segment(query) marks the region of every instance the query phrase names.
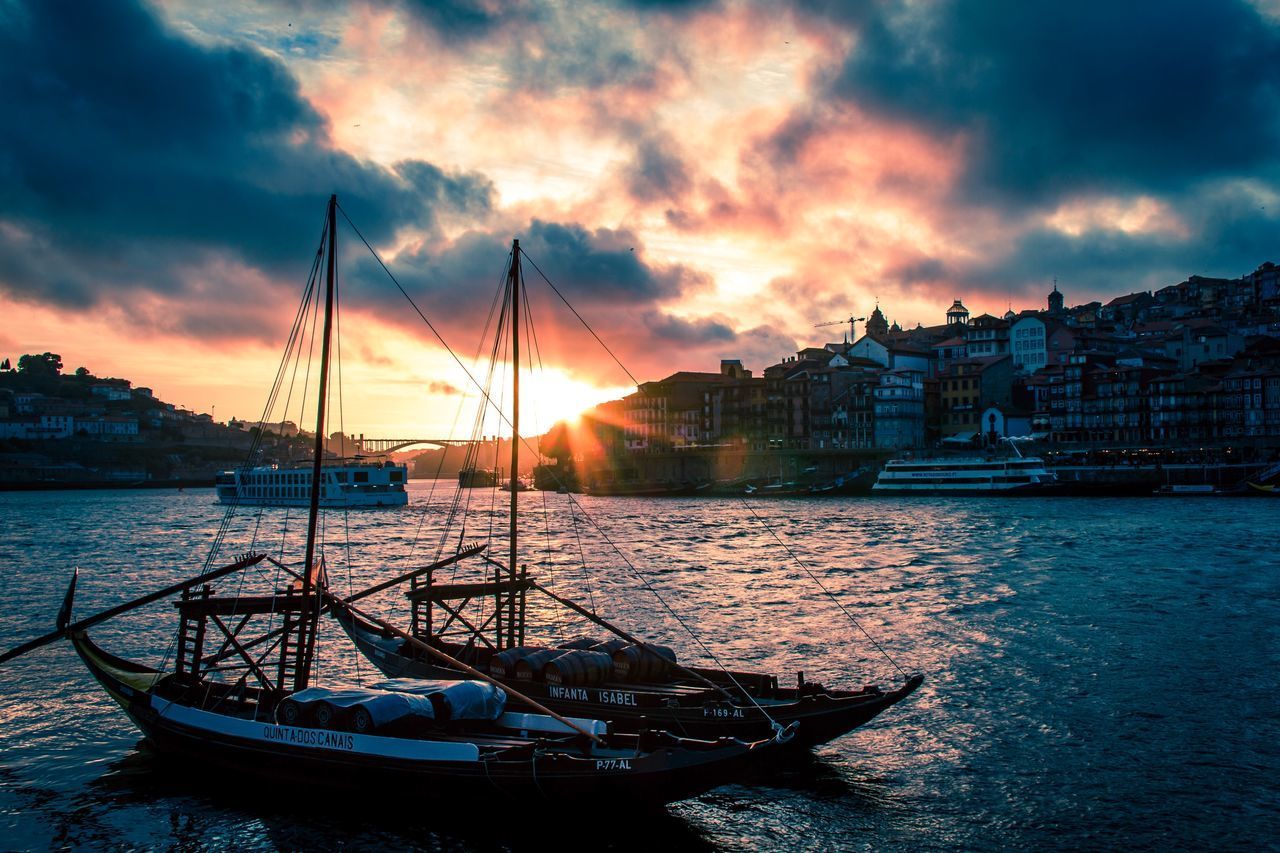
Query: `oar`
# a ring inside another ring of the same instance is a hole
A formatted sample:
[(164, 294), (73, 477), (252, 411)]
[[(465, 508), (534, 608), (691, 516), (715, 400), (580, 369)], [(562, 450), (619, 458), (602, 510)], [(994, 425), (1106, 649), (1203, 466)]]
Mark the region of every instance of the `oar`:
[(55, 631), (23, 644), (0, 655), (0, 664), (44, 646), (72, 632), (83, 630), (128, 611), (164, 598), (194, 586), (208, 582), (256, 564), (265, 558), (265, 554), (246, 556), (234, 563), (183, 581), (70, 624), (71, 607), (74, 595), (78, 570), (74, 573), (63, 603), (58, 615), (57, 627)]
[[(488, 544), (476, 544), (466, 548), (454, 555), (426, 566), (417, 568), (391, 579), (363, 589), (345, 596), (346, 601), (353, 602), (403, 583), (439, 568), (447, 566), (479, 553), (486, 549)], [(298, 580), (302, 579), (302, 575), (283, 563), (268, 556), (267, 561)], [(321, 612), (327, 612), (327, 608)]]
[(341, 608), (374, 624), (403, 639), (413, 646), (451, 665), (498, 687), (542, 713), (551, 717), (590, 739), (599, 745), (603, 745), (602, 740), (597, 736), (585, 730), (563, 716), (551, 710), (529, 697), (498, 681), (491, 676), (460, 661), (414, 636), (375, 616), (356, 608), (347, 601), (322, 588), (321, 594), (330, 601), (331, 606)]
[(480, 553), (487, 548), (487, 543), (468, 546), (456, 554), (427, 566), (416, 569), (389, 580), (366, 588), (345, 597), (345, 602), (352, 602), (400, 584), (434, 570), (457, 562)]

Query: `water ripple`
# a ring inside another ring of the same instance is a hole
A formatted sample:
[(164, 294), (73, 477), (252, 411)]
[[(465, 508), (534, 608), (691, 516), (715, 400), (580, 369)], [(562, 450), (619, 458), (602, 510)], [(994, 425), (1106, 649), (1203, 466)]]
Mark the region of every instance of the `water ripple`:
[[(1280, 582), (1266, 531), (1275, 529), (1274, 502), (1104, 500), (1002, 501), (781, 500), (751, 504), (792, 551), (794, 560), (738, 500), (580, 498), (605, 532), (572, 521), (561, 496), (528, 495), (529, 507), (551, 506), (551, 516), (525, 515), (529, 568), (560, 592), (589, 599), (624, 625), (700, 658), (687, 625), (727, 663), (842, 685), (893, 681), (896, 671), (843, 613), (851, 613), (894, 659), (928, 677), (919, 693), (878, 721), (769, 776), (673, 806), (660, 818), (606, 823), (573, 845), (692, 849), (934, 849), (1272, 846), (1280, 833), (1280, 734), (1274, 699), (1280, 692)], [(63, 647), (51, 647), (0, 669), (0, 835), (9, 847), (494, 849), (563, 843), (564, 835), (540, 827), (506, 828), (486, 819), (419, 817), (420, 809), (318, 817), (312, 802), (294, 804), (167, 774), (137, 742), (137, 733)], [(0, 613), (0, 647), (48, 631), (73, 566), (82, 570), (77, 612), (85, 613), (188, 575), (201, 562), (221, 515), (209, 491), (0, 494), (0, 576), (7, 606)], [(434, 556), (451, 490), (414, 482), (410, 509), (340, 516), (328, 513), (330, 576), (339, 588), (356, 588)], [(172, 634), (172, 607), (156, 605), (94, 630), (105, 646), (153, 662), (164, 660)], [(256, 546), (292, 555), (300, 544), (302, 513), (275, 511), (235, 519), (228, 541), (228, 555)], [(370, 670), (325, 626), (324, 676), (366, 678)], [(586, 630), (569, 612), (541, 603), (532, 612), (558, 637)], [(487, 503), (468, 534), (506, 529), (506, 507)], [(389, 592), (369, 606), (402, 620), (402, 599)], [(655, 600), (655, 592), (681, 615), (678, 621)]]

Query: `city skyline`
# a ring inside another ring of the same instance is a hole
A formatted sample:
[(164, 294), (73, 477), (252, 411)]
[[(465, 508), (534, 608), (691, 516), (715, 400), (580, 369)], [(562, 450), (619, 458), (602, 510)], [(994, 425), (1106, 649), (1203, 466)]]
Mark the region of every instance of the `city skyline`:
[[(458, 352), (471, 353), (513, 236), (642, 380), (735, 357), (762, 367), (840, 330), (812, 328), (879, 306), (904, 326), (935, 324), (956, 296), (975, 314), (1041, 306), (1055, 277), (1073, 304), (1173, 284), (1193, 274), (1236, 278), (1273, 259), (1280, 197), (1280, 30), (1275, 3), (1081, 5), (1055, 10), (885, 3), (857, 7), (729, 2), (486, 5), (482, 3), (168, 4), (59, 8), (59, 3), (8, 6), (0, 72), (19, 121), (0, 133), (0, 160), (9, 177), (0, 228), (0, 351), (10, 356), (52, 350), (100, 375), (124, 375), (194, 409), (245, 418), (257, 412), (301, 286), (324, 198), (332, 191)], [(382, 286), (368, 261), (346, 273), (347, 362), (371, 430), (447, 430), (466, 380)], [(563, 318), (545, 327), (552, 389), (536, 394), (567, 410), (618, 396), (627, 380)]]

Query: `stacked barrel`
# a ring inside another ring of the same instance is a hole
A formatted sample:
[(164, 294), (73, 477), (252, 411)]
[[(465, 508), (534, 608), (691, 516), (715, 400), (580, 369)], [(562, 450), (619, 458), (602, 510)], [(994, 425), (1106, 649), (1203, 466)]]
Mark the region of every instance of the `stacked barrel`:
[(667, 677), (676, 659), (674, 651), (667, 647), (648, 644), (641, 646), (617, 639), (600, 642), (587, 638), (580, 638), (562, 644), (556, 648), (525, 646), (508, 649), (491, 657), (490, 673), (496, 677), (534, 682), (539, 681), (566, 687), (582, 687), (595, 686), (608, 681), (635, 683), (659, 681)]

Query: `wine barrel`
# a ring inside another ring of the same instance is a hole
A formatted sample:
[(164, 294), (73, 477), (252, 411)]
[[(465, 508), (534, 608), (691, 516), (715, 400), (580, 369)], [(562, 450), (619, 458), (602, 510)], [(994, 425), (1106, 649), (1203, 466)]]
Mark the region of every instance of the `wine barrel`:
[(558, 643), (557, 648), (568, 650), (583, 650), (590, 649), (600, 643), (598, 639), (589, 637), (581, 636), (559, 644)]
[(676, 659), (674, 651), (664, 646), (650, 645), (646, 648), (634, 645), (630, 645), (615, 651), (612, 658), (615, 678), (621, 681), (635, 682), (659, 680), (667, 674), (670, 666)]
[(291, 698), (287, 698), (280, 703), (277, 709), (277, 721), (283, 725), (292, 726), (296, 726), (301, 725), (304, 716), (303, 707), (300, 703)]
[(613, 659), (608, 653), (582, 650), (574, 650), (555, 658), (544, 665), (542, 673), (543, 680), (550, 684), (565, 686), (593, 686), (602, 683), (611, 676), (613, 669)]
[(542, 650), (538, 647), (513, 647), (493, 656), (490, 660), (489, 667), (490, 674), (499, 678), (515, 677), (517, 663), (523, 658), (529, 655)]
[(314, 706), (312, 710), (312, 714), (316, 724), (321, 728), (330, 729), (338, 728), (340, 716), (339, 709), (330, 703), (325, 701), (318, 701)]
[(620, 649), (629, 645), (628, 641), (618, 638), (612, 639), (598, 643), (590, 647), (589, 650), (593, 651), (606, 653), (612, 655)]
[(541, 678), (543, 667), (549, 662), (572, 652), (561, 649), (543, 649), (523, 657), (515, 663), (515, 675), (518, 680), (531, 681)]

